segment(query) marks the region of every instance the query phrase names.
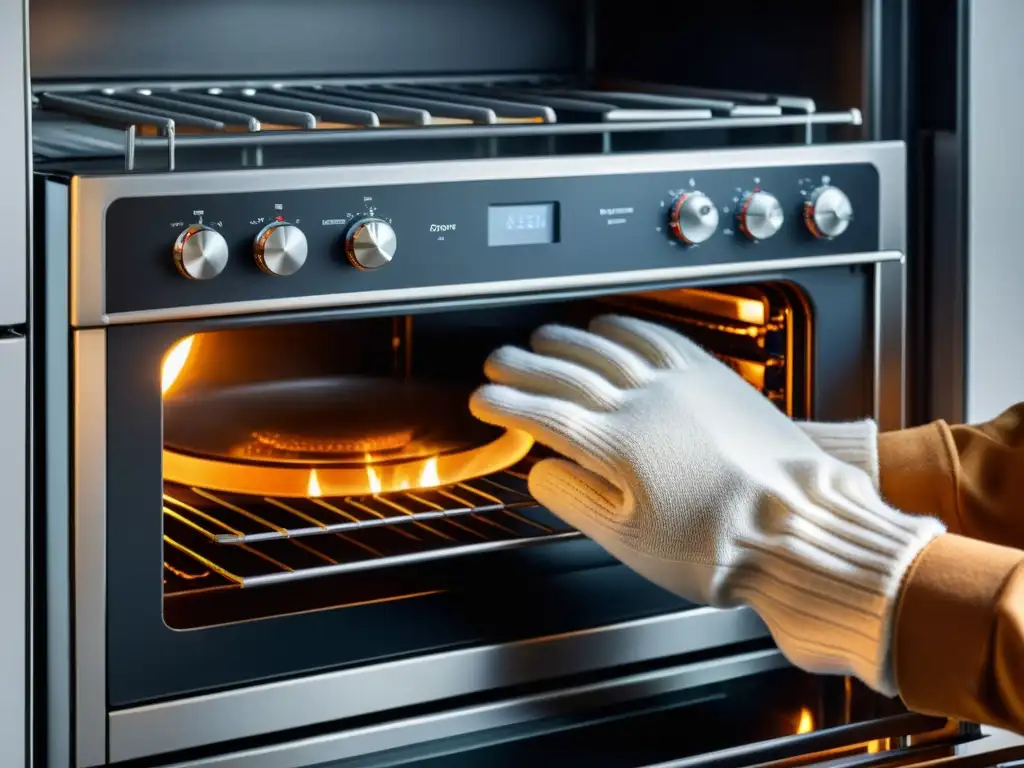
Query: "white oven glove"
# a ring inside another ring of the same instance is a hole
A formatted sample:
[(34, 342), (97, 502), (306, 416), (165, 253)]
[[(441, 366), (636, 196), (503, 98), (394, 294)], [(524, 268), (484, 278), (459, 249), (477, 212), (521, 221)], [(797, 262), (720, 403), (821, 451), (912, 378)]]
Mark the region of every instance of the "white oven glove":
[(852, 422), (796, 422), (799, 427), (823, 450), (839, 460), (857, 467), (866, 472), (872, 480), (875, 487), (879, 487), (878, 431), (876, 423), (871, 419)]
[(884, 695), (895, 695), (890, 659), (892, 616), (902, 578), (917, 554), (945, 528), (936, 519), (906, 516), (881, 501), (868, 474), (825, 453), (809, 436), (739, 376), (690, 341), (665, 328), (631, 318), (604, 315), (592, 321), (589, 332), (562, 326), (544, 326), (531, 337), (532, 353), (513, 347), (500, 348), (486, 361), (485, 374), (495, 383), (482, 386), (471, 398), (471, 411), (484, 422), (524, 431), (569, 459), (545, 459), (532, 468), (528, 485), (536, 499), (639, 574), (689, 601), (725, 608), (748, 604), (762, 617), (783, 653), (797, 666), (814, 673), (853, 674)]

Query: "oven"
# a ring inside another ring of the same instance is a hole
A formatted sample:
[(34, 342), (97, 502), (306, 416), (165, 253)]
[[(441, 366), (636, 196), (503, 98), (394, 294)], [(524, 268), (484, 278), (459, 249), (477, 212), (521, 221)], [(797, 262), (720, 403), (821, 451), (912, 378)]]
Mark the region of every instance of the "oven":
[[(269, 51), (250, 78), (213, 54), (163, 67), (131, 46), (107, 56), (110, 35), (136, 33), (142, 46), (172, 12), (197, 45), (236, 22), (222, 12), (105, 1), (82, 17), (55, 0), (34, 7), (35, 29), (64, 30), (75, 46), (40, 38), (33, 94), (38, 292), (34, 302), (44, 363), (46, 749), (50, 765), (242, 766), (543, 764), (561, 750), (597, 765), (725, 765), (924, 760), (979, 738), (974, 727), (911, 714), (847, 679), (810, 677), (788, 667), (753, 612), (691, 606), (634, 575), (530, 498), (525, 478), (544, 452), (525, 435), (475, 422), (466, 405), (490, 350), (523, 342), (544, 322), (583, 326), (597, 313), (624, 313), (666, 324), (699, 341), (793, 419), (839, 420), (875, 417), (884, 430), (904, 424), (906, 152), (901, 142), (851, 141), (863, 120), (859, 108), (820, 107), (810, 98), (737, 90), (630, 66), (608, 39), (621, 22), (621, 3), (442, 3), (429, 14), (401, 2), (296, 5), (308, 47)], [(360, 39), (339, 53), (316, 27), (372, 23), (395, 37), (390, 56)], [(565, 64), (603, 49), (601, 71), (576, 72)], [(253, 3), (254, 20), (272, 23), (272, 4)], [(427, 52), (411, 43), (433, 34)], [(517, 34), (537, 46), (510, 45)]]

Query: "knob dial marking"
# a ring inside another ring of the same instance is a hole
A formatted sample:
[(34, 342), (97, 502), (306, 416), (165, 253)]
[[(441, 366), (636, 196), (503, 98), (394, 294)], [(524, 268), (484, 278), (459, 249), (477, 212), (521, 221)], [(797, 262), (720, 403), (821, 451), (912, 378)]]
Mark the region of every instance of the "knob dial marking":
[(716, 231), (719, 223), (719, 213), (713, 202), (704, 194), (698, 191), (691, 191), (681, 195), (673, 202), (669, 215), (669, 225), (674, 236), (683, 243), (694, 245), (707, 241)]
[(391, 262), (397, 249), (397, 235), (389, 223), (379, 218), (366, 218), (354, 223), (347, 233), (345, 240), (345, 249), (346, 255), (351, 264), (360, 270), (374, 270), (385, 266)]
[(844, 233), (853, 219), (853, 210), (852, 203), (844, 192), (836, 187), (825, 185), (814, 190), (804, 204), (803, 209), (804, 222), (811, 234), (821, 239), (831, 239)]
[(277, 276), (288, 276), (297, 272), (305, 263), (308, 253), (308, 244), (305, 236), (299, 228), (287, 222), (271, 222), (256, 236), (254, 243), (254, 257), (259, 268), (266, 273)]
[(229, 249), (226, 241), (220, 233), (210, 227), (195, 223), (182, 232), (175, 241), (173, 252), (175, 266), (184, 277), (194, 280), (207, 280), (217, 277), (226, 267), (229, 257)]
[(785, 219), (785, 215), (781, 205), (777, 198), (767, 192), (755, 191), (747, 195), (743, 201), (737, 216), (737, 222), (739, 230), (752, 240), (758, 241), (768, 239), (777, 233), (782, 227)]

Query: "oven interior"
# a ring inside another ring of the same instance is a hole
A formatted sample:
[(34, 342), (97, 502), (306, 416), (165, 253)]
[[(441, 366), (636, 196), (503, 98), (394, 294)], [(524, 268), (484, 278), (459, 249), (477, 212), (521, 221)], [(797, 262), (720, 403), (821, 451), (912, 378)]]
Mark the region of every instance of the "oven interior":
[(487, 427), (468, 414), (468, 396), (483, 380), (483, 363), (490, 352), (505, 343), (527, 347), (532, 330), (548, 322), (585, 328), (591, 317), (609, 312), (630, 314), (678, 329), (716, 355), (785, 412), (798, 419), (811, 416), (812, 309), (803, 293), (790, 282), (766, 282), (757, 284), (659, 290), (574, 301), (528, 303), (508, 307), (217, 330), (180, 338), (165, 353), (160, 374), (164, 408), (163, 570), (164, 620), (173, 629), (189, 629), (300, 612), (396, 600), (498, 580), (602, 566), (612, 561), (531, 498), (526, 483), (531, 465), (550, 453), (523, 434)]

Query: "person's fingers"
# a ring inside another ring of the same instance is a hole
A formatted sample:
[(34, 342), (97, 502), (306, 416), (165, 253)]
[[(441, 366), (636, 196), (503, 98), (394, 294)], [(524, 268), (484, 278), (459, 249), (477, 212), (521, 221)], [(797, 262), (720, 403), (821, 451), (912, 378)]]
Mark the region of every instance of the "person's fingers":
[(546, 459), (536, 464), (529, 474), (528, 483), (530, 492), (533, 498), (567, 523), (585, 535), (599, 542), (610, 534), (615, 535), (623, 505), (621, 491), (606, 479), (570, 461), (559, 459)]
[(696, 344), (683, 336), (662, 326), (630, 317), (614, 315), (603, 315), (593, 319), (590, 324), (590, 329), (593, 333), (613, 341), (631, 350), (655, 368), (673, 370), (683, 370), (714, 359)]
[(499, 384), (489, 384), (478, 388), (470, 398), (470, 411), (477, 418), (484, 422), (508, 429), (518, 429), (531, 435), (535, 441), (556, 451), (595, 472), (611, 477), (614, 463), (609, 451), (616, 442), (602, 431), (601, 415), (570, 402), (550, 397), (532, 394)]
[(622, 392), (603, 377), (590, 369), (566, 360), (530, 352), (511, 346), (506, 346), (498, 349), (489, 356), (484, 366), (485, 375), (493, 382), (535, 394), (545, 395), (566, 400), (595, 411), (609, 411), (621, 401)]
[(649, 382), (653, 372), (648, 364), (636, 354), (613, 341), (577, 328), (559, 325), (545, 325), (536, 330), (531, 337), (530, 345), (535, 352), (573, 362), (597, 372), (617, 387), (624, 389), (638, 388)]

